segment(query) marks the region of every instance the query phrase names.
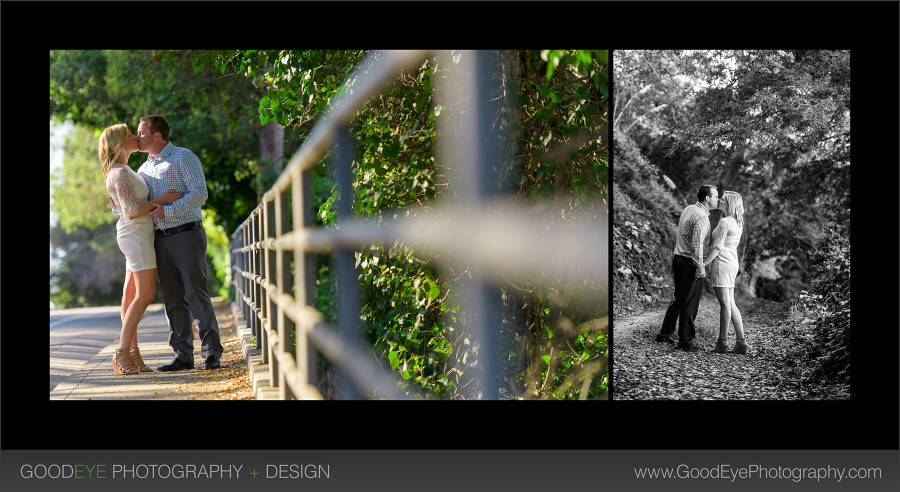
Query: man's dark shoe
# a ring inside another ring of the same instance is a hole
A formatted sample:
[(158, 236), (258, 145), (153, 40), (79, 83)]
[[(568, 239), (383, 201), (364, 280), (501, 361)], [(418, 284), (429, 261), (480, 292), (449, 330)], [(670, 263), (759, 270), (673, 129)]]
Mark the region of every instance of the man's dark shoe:
[(193, 369), (194, 367), (193, 359), (189, 360), (183, 360), (176, 357), (168, 364), (159, 366), (158, 371), (162, 372), (183, 370), (184, 369)]
[(699, 348), (697, 345), (690, 343), (679, 343), (677, 347), (679, 349), (686, 350), (684, 351), (691, 352), (695, 352), (699, 350)]
[(655, 341), (658, 342), (664, 342), (670, 344), (675, 344), (675, 342), (673, 339), (666, 337), (662, 335), (657, 335)]
[(205, 363), (205, 369), (209, 370), (212, 369), (217, 369), (221, 367), (220, 361), (213, 355), (211, 355), (206, 358)]

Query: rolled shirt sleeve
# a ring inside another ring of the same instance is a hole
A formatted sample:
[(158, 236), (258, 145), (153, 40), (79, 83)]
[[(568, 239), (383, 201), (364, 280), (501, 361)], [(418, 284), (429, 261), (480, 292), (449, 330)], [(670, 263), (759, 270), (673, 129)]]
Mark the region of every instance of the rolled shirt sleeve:
[(692, 258), (698, 268), (697, 275), (698, 277), (705, 276), (705, 268), (703, 264), (705, 244), (708, 237), (709, 229), (710, 226), (708, 218), (702, 217), (696, 221), (693, 228), (692, 241)]

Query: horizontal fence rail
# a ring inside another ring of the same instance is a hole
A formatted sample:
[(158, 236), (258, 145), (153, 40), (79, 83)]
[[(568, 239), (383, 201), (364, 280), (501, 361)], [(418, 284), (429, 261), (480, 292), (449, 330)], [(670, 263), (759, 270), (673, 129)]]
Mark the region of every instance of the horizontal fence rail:
[[(475, 314), (466, 334), (479, 353), (493, 354), (498, 330), (491, 314), (498, 312), (499, 286), (504, 274), (513, 269), (518, 273), (542, 274), (575, 280), (591, 280), (607, 286), (608, 246), (606, 225), (595, 220), (570, 222), (548, 230), (541, 218), (495, 196), (496, 138), (491, 128), (494, 108), (487, 102), (492, 65), (484, 51), (465, 52), (452, 67), (446, 80), (436, 81), (435, 94), (445, 106), (454, 105), (467, 120), (456, 129), (438, 132), (438, 154), (443, 156), (456, 199), (454, 204), (438, 201), (408, 217), (367, 220), (353, 218), (352, 162), (356, 146), (347, 129), (358, 110), (401, 72), (418, 66), (433, 53), (425, 51), (391, 51), (370, 53), (350, 78), (354, 83), (333, 102), (262, 201), (231, 237), (232, 280), (238, 306), (256, 341), (280, 399), (323, 399), (315, 384), (318, 353), (323, 355), (340, 369), (348, 384), (341, 389), (344, 398), (358, 398), (364, 395), (387, 399), (405, 399), (396, 375), (383, 369), (368, 350), (363, 349), (359, 294), (354, 287), (358, 285), (354, 254), (370, 244), (401, 242), (419, 254), (432, 254), (439, 266), (464, 266), (473, 274), (467, 285), (463, 310)], [(333, 147), (339, 192), (337, 228), (325, 229), (314, 226), (308, 174), (314, 163)], [(332, 254), (339, 287), (336, 327), (329, 326), (314, 305), (315, 254)], [(477, 381), (475, 398), (496, 399), (499, 393), (498, 381), (499, 363), (491, 357), (478, 357), (479, 362), (463, 369)], [(291, 340), (291, 330), (295, 330), (296, 346)]]

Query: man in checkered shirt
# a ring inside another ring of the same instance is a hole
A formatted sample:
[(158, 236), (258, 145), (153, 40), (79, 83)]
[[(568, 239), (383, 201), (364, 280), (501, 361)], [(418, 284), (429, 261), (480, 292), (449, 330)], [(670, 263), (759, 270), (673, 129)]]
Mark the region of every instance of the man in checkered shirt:
[(184, 193), (183, 197), (168, 205), (157, 207), (151, 214), (156, 232), (155, 245), (157, 260), (157, 272), (170, 328), (169, 344), (175, 352), (173, 360), (168, 364), (159, 366), (158, 371), (172, 371), (194, 368), (192, 320), (198, 318), (201, 353), (206, 369), (220, 368), (219, 360), (223, 352), (217, 322), (208, 291), (206, 262), (207, 240), (202, 224), (201, 205), (206, 201), (208, 194), (205, 177), (197, 156), (188, 149), (173, 146), (169, 139), (170, 127), (163, 116), (151, 115), (140, 118), (137, 135), (139, 151), (149, 153), (148, 159), (139, 169), (138, 174), (142, 176), (150, 189), (149, 200), (163, 195), (168, 189)]
[(710, 235), (709, 211), (718, 207), (718, 193), (716, 187), (705, 185), (700, 187), (697, 194), (698, 202), (685, 208), (680, 216), (672, 264), (675, 288), (675, 299), (667, 309), (661, 329), (656, 338), (657, 342), (675, 343), (672, 337), (675, 331), (677, 318), (678, 324), (678, 348), (690, 351), (697, 351), (698, 347), (693, 343), (695, 336), (695, 321), (702, 292), (703, 280), (706, 274), (703, 262)]

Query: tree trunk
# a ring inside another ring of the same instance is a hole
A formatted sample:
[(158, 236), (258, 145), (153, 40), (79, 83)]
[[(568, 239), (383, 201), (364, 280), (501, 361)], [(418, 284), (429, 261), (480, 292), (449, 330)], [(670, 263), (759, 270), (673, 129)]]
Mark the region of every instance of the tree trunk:
[[(527, 368), (529, 335), (525, 329), (530, 319), (529, 308), (529, 296), (514, 289), (500, 289), (503, 311), (501, 326), (505, 328), (501, 333), (501, 343), (517, 356), (507, 364), (500, 377), (507, 381), (508, 387), (503, 389), (518, 397), (522, 389), (515, 379)], [(500, 94), (502, 98), (500, 113), (498, 133), (503, 135), (502, 131), (521, 120), (521, 110), (509, 101), (513, 92), (521, 92), (522, 60), (523, 52), (505, 50), (496, 52), (500, 68)], [(521, 129), (509, 133), (505, 138), (501, 137), (500, 148), (501, 162), (500, 177), (500, 193), (518, 191), (513, 179), (517, 169), (517, 151), (521, 135)]]
[[(521, 110), (510, 102), (511, 91), (520, 92), (521, 69), (522, 71), (521, 60), (522, 52), (516, 51), (503, 50), (497, 52), (498, 61), (500, 68), (500, 94), (501, 98), (499, 121), (498, 134), (503, 135), (502, 131), (521, 120)], [(501, 193), (514, 189), (513, 178), (516, 171), (516, 154), (521, 134), (521, 129), (509, 133), (506, 138), (501, 137), (500, 150), (501, 160), (499, 172), (501, 178), (500, 183), (500, 189)]]
[[(257, 179), (257, 184), (258, 202), (261, 201), (262, 195), (276, 182), (282, 171), (284, 166), (284, 127), (274, 121), (270, 121), (261, 127), (260, 134), (259, 159)], [(266, 64), (265, 70), (271, 73), (271, 69)]]
[(283, 167), (284, 127), (278, 123), (270, 121), (261, 128), (260, 139), (260, 170), (265, 169), (269, 171), (280, 173)]
[(283, 169), (284, 165), (283, 159), (284, 155), (284, 127), (277, 123), (271, 121), (261, 127), (260, 138), (258, 176), (258, 201), (260, 201), (262, 196), (275, 182)]

